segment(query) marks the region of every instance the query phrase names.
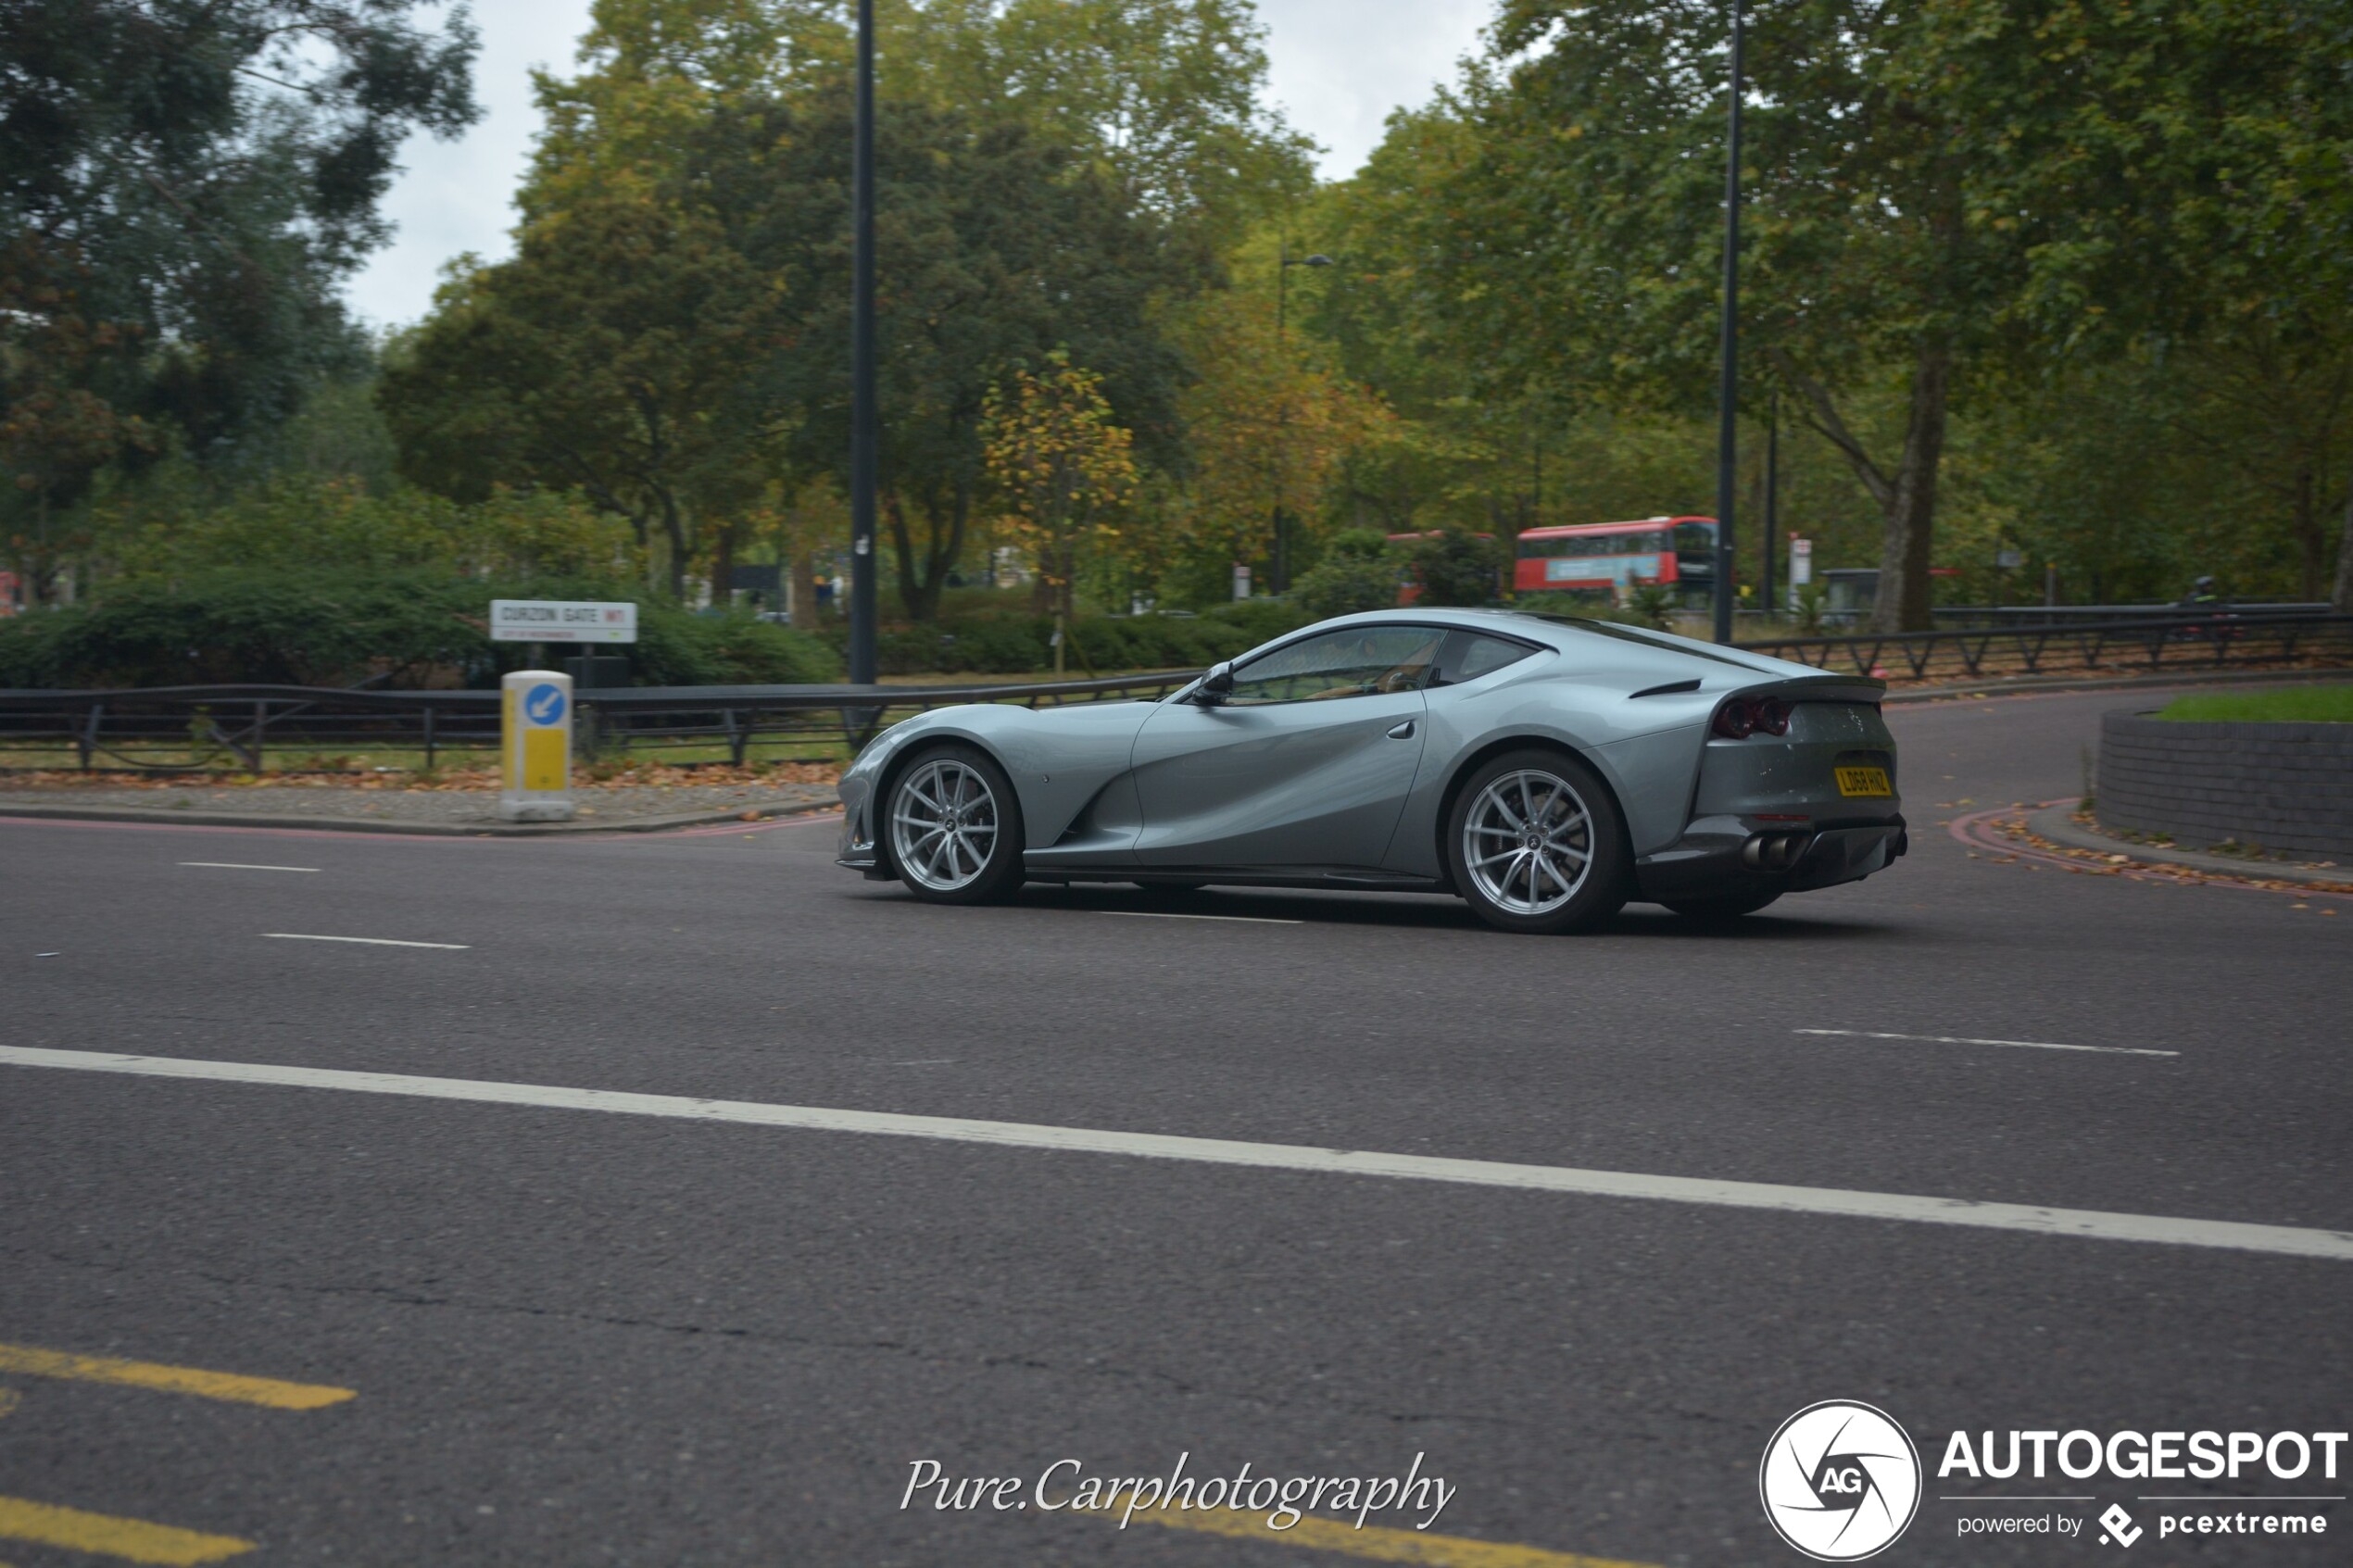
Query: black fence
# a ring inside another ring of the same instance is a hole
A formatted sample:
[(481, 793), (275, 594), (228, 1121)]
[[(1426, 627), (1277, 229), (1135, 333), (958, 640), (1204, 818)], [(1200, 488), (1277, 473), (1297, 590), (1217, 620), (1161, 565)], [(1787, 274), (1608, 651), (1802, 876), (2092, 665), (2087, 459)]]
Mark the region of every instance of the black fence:
[(2276, 610), (2183, 611), (2127, 619), (1938, 630), (1914, 633), (1762, 639), (1739, 644), (1744, 649), (1823, 668), (1924, 680), (2046, 674), (2062, 671), (2107, 671), (2249, 666), (2334, 659), (2353, 663), (2353, 616), (2299, 608)]
[[(229, 766), (259, 772), (268, 755), (416, 754), (430, 770), (453, 753), (495, 754), (499, 736), (501, 695), (496, 691), (396, 692), (257, 685), (82, 691), (0, 690), (0, 763), (54, 751), (83, 770), (200, 771)], [(2333, 662), (2353, 666), (2353, 616), (2295, 609), (2179, 613), (2129, 620), (1758, 640), (1741, 648), (1837, 671), (1923, 681), (2042, 675), (2068, 671), (2108, 673)], [(780, 685), (579, 690), (574, 747), (582, 759), (681, 757), (743, 763), (755, 746), (770, 758), (820, 759), (860, 748), (880, 728), (927, 709), (980, 701), (1051, 707), (1073, 702), (1162, 697), (1199, 673), (1184, 671), (1040, 684), (925, 686)]]
[[(494, 754), (499, 741), (502, 697), (497, 690), (392, 692), (265, 685), (220, 685), (85, 691), (0, 690), (0, 762), (35, 751), (69, 752), (77, 767), (190, 771), (232, 767), (258, 772), (270, 755), (418, 754), (428, 770), (466, 753)], [(602, 689), (576, 691), (575, 752), (584, 760), (692, 753), (741, 764), (755, 746), (770, 756), (816, 759), (860, 747), (881, 727), (927, 709), (972, 702), (1006, 702), (1033, 707), (1110, 699), (1157, 698), (1187, 683), (1196, 671), (1179, 671), (1083, 681), (956, 686), (779, 685)]]

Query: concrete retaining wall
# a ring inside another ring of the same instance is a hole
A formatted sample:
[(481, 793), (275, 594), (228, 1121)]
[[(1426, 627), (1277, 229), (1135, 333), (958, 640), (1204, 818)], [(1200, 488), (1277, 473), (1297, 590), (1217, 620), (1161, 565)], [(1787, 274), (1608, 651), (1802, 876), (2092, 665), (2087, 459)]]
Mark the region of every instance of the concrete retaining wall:
[(2128, 710), (2104, 714), (2095, 784), (2095, 817), (2103, 827), (2168, 834), (2185, 846), (2206, 847), (2228, 840), (2274, 852), (2353, 855), (2353, 724), (2309, 722), (2189, 722), (2160, 721)]

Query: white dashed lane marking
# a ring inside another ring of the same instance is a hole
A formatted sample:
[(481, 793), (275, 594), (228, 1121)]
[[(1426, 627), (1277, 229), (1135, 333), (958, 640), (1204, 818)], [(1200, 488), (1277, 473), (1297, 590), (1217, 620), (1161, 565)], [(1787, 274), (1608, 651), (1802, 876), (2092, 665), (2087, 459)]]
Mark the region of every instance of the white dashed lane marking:
[(468, 950), (472, 945), (325, 935), (277, 933), (261, 934), (266, 939), (283, 939), (453, 950)]
[(225, 862), (211, 862), (191, 861), (178, 863), (184, 867), (217, 869), (230, 869), (285, 872), (317, 873), (321, 868)]
[(1803, 1028), (1793, 1031), (1798, 1035), (1998, 1047), (2163, 1058), (2180, 1057), (2179, 1051), (2149, 1048), (2105, 1047), (2045, 1042), (1914, 1035), (1877, 1031)]
[(1910, 1195), (992, 1121), (293, 1066), (0, 1046), (0, 1065), (6, 1065), (698, 1121), (777, 1129), (906, 1137), (1016, 1149), (1121, 1157), (1337, 1176), (1386, 1178), (1616, 1199), (1647, 1200), (1870, 1221), (1928, 1223), (2075, 1239), (2170, 1245), (2353, 1262), (2353, 1231), (2070, 1209)]
[(1171, 911), (1101, 910), (1101, 914), (1127, 918), (1150, 918), (1255, 923), (1301, 924), (1302, 920), (1267, 917), (1249, 917), (1230, 915), (1183, 913)]

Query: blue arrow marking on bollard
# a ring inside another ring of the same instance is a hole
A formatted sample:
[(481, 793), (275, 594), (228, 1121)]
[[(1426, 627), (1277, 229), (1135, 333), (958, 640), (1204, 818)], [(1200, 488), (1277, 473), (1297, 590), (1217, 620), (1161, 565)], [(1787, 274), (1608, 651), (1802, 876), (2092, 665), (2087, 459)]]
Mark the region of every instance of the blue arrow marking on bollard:
[(564, 712), (565, 699), (562, 691), (552, 684), (543, 684), (531, 689), (524, 700), (524, 711), (529, 721), (537, 725), (553, 725), (560, 720)]

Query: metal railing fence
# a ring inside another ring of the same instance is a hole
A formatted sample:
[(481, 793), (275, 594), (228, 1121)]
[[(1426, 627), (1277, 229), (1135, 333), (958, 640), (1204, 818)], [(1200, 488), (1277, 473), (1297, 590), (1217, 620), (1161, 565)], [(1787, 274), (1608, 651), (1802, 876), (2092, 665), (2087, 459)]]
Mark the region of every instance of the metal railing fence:
[(1866, 674), (1877, 670), (1919, 681), (1994, 675), (2037, 675), (2072, 670), (2101, 671), (2138, 666), (2151, 671), (2279, 663), (2327, 656), (2353, 661), (2353, 615), (2310, 612), (2185, 611), (2137, 619), (1807, 637), (1762, 638), (1739, 644), (1746, 651)]
[[(494, 755), (498, 745), (501, 696), (497, 690), (392, 692), (264, 684), (69, 691), (0, 690), (0, 761), (36, 748), (69, 751), (78, 768), (196, 771), (226, 766), (260, 772), (269, 755), (416, 754), (429, 770), (465, 754)], [(1031, 706), (1165, 696), (1198, 671), (1174, 671), (1081, 681), (940, 686), (768, 685), (585, 689), (576, 694), (575, 751), (585, 762), (691, 752), (742, 764), (756, 746), (770, 757), (816, 759), (860, 747), (882, 726), (927, 709), (970, 702), (1013, 702)]]
[[(218, 685), (137, 689), (0, 691), (0, 763), (44, 749), (70, 754), (76, 767), (195, 771), (226, 766), (259, 772), (271, 753), (415, 755), (431, 770), (453, 753), (487, 757), (497, 746), (501, 694), (492, 690), (401, 692), (263, 685)], [(2353, 614), (2183, 612), (2135, 620), (1769, 639), (1739, 644), (1740, 648), (1830, 670), (1921, 681), (2140, 670), (2155, 671), (2329, 661), (2353, 666)], [(776, 759), (820, 759), (855, 751), (885, 725), (928, 709), (975, 701), (1051, 706), (1071, 702), (1163, 697), (1200, 672), (1176, 671), (1080, 681), (928, 686), (779, 685), (582, 689), (575, 747), (584, 761), (693, 753), (742, 764), (755, 748)]]

